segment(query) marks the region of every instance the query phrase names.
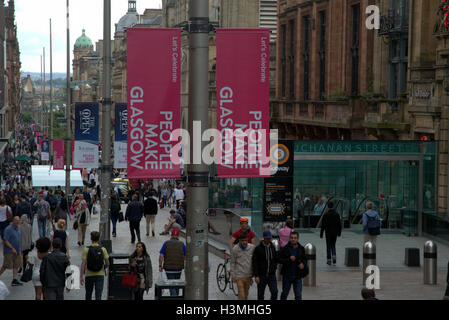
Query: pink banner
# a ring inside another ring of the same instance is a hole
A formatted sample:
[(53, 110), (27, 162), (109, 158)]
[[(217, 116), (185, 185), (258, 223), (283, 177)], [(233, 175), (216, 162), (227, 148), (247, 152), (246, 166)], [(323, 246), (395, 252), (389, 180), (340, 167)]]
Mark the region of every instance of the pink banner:
[(181, 33), (180, 29), (140, 28), (127, 28), (127, 76), (128, 98), (127, 165), (128, 177), (132, 179), (165, 178), (180, 178), (180, 166), (173, 163), (170, 156), (171, 151), (176, 142), (170, 142), (170, 136), (172, 131), (180, 127), (180, 82), (181, 78), (180, 71), (181, 66), (180, 62), (181, 54), (180, 39)]
[(55, 139), (57, 140), (53, 140), (53, 170), (64, 170), (64, 143), (65, 143), (63, 139)]
[(217, 130), (222, 133), (222, 141), (218, 152), (219, 162), (217, 166), (217, 176), (221, 178), (248, 178), (269, 176), (269, 162), (267, 158), (269, 151), (269, 87), (270, 77), (269, 73), (270, 51), (270, 34), (269, 29), (218, 29), (216, 34), (217, 54), (216, 78), (217, 82)]

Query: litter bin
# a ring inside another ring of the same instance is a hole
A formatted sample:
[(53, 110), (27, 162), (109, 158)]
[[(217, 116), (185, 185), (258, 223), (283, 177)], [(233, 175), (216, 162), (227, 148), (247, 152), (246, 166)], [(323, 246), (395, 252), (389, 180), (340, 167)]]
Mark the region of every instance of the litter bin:
[[(160, 280), (156, 282), (155, 287), (155, 300), (184, 300), (185, 296), (185, 282), (180, 280)], [(175, 296), (163, 296), (163, 293), (162, 295), (164, 289), (176, 289), (180, 290), (181, 295)]]
[[(129, 254), (110, 254), (109, 257), (110, 265), (109, 269), (108, 286), (108, 300), (132, 300), (132, 293), (129, 287), (121, 287), (122, 279), (123, 275), (129, 273)], [(122, 260), (121, 263), (117, 263), (116, 260)]]

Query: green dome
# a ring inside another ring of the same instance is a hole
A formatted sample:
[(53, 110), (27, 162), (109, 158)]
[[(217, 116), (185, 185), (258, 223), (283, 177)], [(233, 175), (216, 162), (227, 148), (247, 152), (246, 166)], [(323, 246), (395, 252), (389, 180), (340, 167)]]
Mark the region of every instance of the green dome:
[(77, 39), (75, 43), (75, 47), (88, 47), (93, 46), (91, 39), (86, 36), (85, 33), (85, 29), (83, 29), (82, 32), (82, 36)]

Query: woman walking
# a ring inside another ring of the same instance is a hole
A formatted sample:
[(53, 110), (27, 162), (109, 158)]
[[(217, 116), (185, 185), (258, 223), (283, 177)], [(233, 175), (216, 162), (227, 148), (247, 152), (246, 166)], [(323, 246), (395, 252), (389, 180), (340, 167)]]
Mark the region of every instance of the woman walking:
[(28, 255), (32, 248), (32, 228), (29, 222), (29, 220), (28, 215), (24, 214), (21, 217), (20, 221), (21, 239), (21, 246), (23, 258), (23, 267), (25, 268)]
[(80, 246), (84, 245), (85, 236), (87, 227), (89, 225), (90, 221), (90, 213), (88, 207), (88, 206), (85, 200), (83, 200), (83, 196), (81, 194), (80, 199), (78, 205), (77, 204), (76, 209), (75, 220), (77, 221), (78, 225), (78, 245)]
[(134, 300), (143, 300), (144, 292), (148, 293), (149, 289), (151, 288), (153, 283), (152, 276), (152, 266), (150, 257), (147, 252), (145, 244), (139, 241), (136, 245), (136, 249), (129, 259), (130, 268), (130, 272), (138, 275), (138, 282), (137, 287), (132, 289), (133, 291)]
[(48, 238), (41, 238), (36, 241), (36, 249), (29, 255), (28, 259), (28, 263), (33, 270), (32, 280), (35, 291), (35, 300), (40, 300), (45, 299), (43, 292), (42, 284), (40, 281), (40, 269), (41, 263), (43, 259), (48, 253), (52, 244)]
[(111, 203), (111, 210), (110, 212), (111, 216), (111, 220), (113, 228), (112, 234), (114, 238), (115, 236), (116, 238), (116, 228), (117, 222), (119, 219), (119, 215), (121, 210), (121, 206), (117, 196), (118, 195), (114, 194), (111, 197), (112, 202)]
[(66, 226), (66, 222), (64, 219), (60, 219), (57, 223), (55, 230), (51, 232), (51, 237), (50, 239), (52, 243), (55, 238), (57, 238), (61, 239), (62, 244), (61, 251), (62, 252), (66, 254), (69, 259), (70, 259), (69, 250), (69, 234), (66, 230), (65, 232)]

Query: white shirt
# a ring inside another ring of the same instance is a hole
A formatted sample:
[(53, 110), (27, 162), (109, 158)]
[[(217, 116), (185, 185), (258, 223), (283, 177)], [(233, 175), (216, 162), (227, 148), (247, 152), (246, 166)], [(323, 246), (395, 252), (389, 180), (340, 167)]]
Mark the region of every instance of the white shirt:
[(183, 200), (184, 198), (184, 193), (182, 189), (177, 189), (177, 188), (173, 191), (175, 191), (175, 199), (178, 200)]
[(95, 178), (95, 176), (92, 172), (90, 175), (90, 180), (94, 180)]
[(3, 222), (7, 220), (7, 210), (8, 206), (0, 206), (0, 222)]

